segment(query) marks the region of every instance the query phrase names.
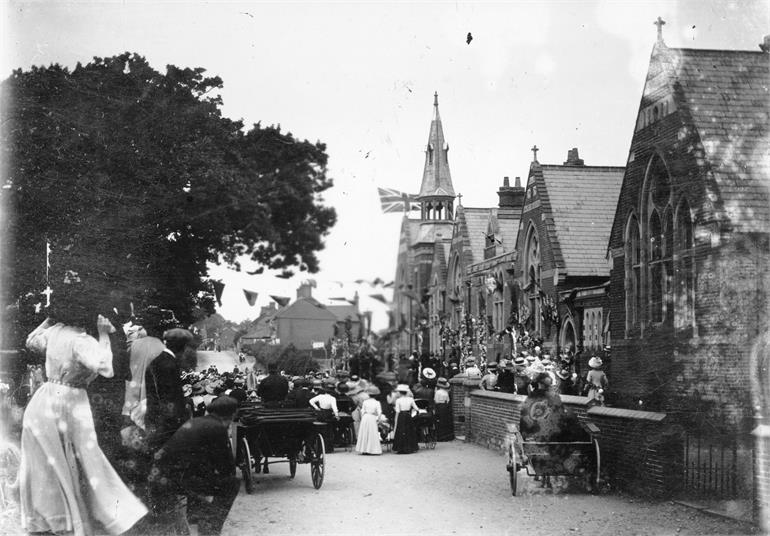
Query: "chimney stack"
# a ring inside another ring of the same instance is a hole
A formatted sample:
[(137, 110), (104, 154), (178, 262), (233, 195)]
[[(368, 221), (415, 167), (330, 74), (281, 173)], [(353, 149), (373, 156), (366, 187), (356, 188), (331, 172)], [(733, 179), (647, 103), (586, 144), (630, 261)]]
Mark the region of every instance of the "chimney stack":
[(770, 52), (770, 35), (765, 35), (764, 38), (763, 43), (759, 44), (759, 46), (762, 52), (766, 53)]
[(584, 161), (579, 158), (578, 150), (577, 148), (573, 148), (568, 151), (567, 161), (564, 162), (563, 165), (568, 166), (584, 166)]
[(515, 219), (519, 217), (524, 204), (525, 194), (525, 189), (520, 184), (520, 177), (515, 177), (515, 186), (511, 187), (509, 177), (504, 177), (503, 185), (498, 190), (499, 201), (498, 206), (498, 219)]
[(312, 298), (312, 285), (308, 282), (304, 282), (297, 288), (297, 299), (304, 298)]

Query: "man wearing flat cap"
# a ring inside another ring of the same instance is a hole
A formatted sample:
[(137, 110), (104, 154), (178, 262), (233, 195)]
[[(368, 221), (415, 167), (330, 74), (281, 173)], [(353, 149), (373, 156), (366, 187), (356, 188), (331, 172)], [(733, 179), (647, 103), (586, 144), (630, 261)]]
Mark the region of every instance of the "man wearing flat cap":
[(185, 349), (193, 340), (193, 335), (189, 330), (176, 328), (164, 332), (163, 340), (166, 347), (148, 366), (145, 373), (145, 382), (147, 394), (147, 409), (145, 418), (148, 434), (148, 445), (154, 451), (161, 447), (187, 419), (187, 414), (183, 395), (179, 360)]

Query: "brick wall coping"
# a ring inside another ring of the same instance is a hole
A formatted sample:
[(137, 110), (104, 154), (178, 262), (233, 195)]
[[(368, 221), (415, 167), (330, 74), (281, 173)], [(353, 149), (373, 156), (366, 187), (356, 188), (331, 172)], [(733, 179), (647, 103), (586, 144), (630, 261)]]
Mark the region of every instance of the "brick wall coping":
[[(481, 397), (515, 401), (523, 403), (527, 397), (523, 395), (507, 393), (496, 391), (491, 391), (480, 389), (469, 392), (471, 396), (477, 396)], [(588, 401), (588, 397), (567, 395), (560, 395), (562, 402), (569, 405), (586, 405)]]
[(623, 418), (637, 420), (646, 420), (655, 422), (659, 422), (665, 419), (667, 415), (664, 413), (634, 410), (622, 408), (595, 406), (588, 409), (586, 413), (588, 415), (618, 418)]
[(752, 431), (752, 435), (756, 437), (766, 438), (770, 438), (770, 425), (760, 424)]

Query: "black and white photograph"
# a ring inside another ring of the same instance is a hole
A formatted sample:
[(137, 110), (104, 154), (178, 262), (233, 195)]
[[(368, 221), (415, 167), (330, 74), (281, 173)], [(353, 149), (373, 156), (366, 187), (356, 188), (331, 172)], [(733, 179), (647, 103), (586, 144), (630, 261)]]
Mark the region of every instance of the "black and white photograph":
[(770, 534), (770, 3), (765, 0), (252, 1), (156, 0), (5, 0), (0, 3), (0, 534), (11, 536), (372, 536), (739, 535)]

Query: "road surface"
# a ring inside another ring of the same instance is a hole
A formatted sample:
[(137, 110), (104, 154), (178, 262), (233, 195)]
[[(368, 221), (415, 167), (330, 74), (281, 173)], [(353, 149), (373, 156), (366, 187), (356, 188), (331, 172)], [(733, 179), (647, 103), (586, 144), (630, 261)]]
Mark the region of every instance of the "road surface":
[(223, 531), (223, 536), (263, 535), (426, 535), (579, 535), (675, 535), (752, 534), (752, 528), (724, 518), (714, 517), (667, 501), (653, 502), (618, 494), (589, 495), (578, 490), (566, 491), (557, 481), (555, 493), (546, 493), (531, 477), (520, 479), (520, 494), (516, 497), (511, 496), (503, 454), (470, 444), (455, 442), (438, 444), (435, 450), (425, 450), (409, 455), (384, 454), (380, 456), (366, 456), (338, 451), (326, 456), (326, 477), (320, 490), (314, 490), (308, 465), (299, 465), (295, 480), (290, 480), (288, 465), (272, 465), (270, 475), (255, 475), (258, 482), (252, 495), (242, 490), (233, 505)]

